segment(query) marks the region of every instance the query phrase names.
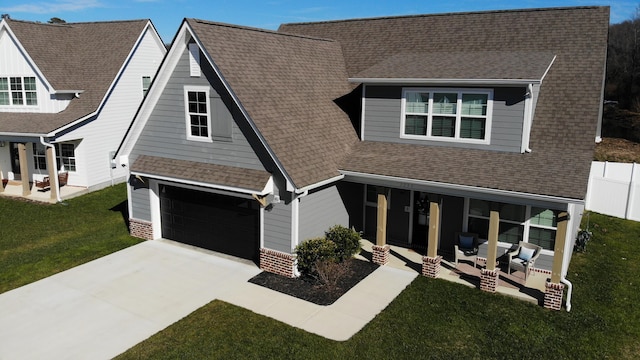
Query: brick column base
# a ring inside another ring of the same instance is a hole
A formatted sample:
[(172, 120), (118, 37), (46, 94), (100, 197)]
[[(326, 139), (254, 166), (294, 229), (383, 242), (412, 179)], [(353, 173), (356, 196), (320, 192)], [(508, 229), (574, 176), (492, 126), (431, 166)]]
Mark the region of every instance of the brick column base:
[(151, 222), (144, 221), (130, 218), (129, 221), (129, 228), (131, 236), (147, 240), (153, 240), (153, 231)]
[(260, 248), (260, 268), (261, 270), (292, 278), (295, 277), (296, 261), (296, 257), (295, 255), (264, 248)]
[(432, 278), (437, 278), (440, 272), (442, 256), (438, 256), (434, 257), (423, 256), (422, 261), (422, 275)]
[(384, 265), (389, 262), (390, 252), (390, 246), (388, 245), (381, 246), (375, 245), (373, 245), (372, 250), (373, 248), (372, 259), (373, 263), (380, 265)]
[(545, 285), (544, 307), (548, 309), (555, 310), (560, 310), (562, 305), (563, 292), (565, 285), (561, 283), (552, 283), (548, 280)]
[(498, 285), (499, 273), (499, 269), (491, 270), (485, 269), (481, 269), (480, 289), (483, 291), (494, 293), (496, 292)]

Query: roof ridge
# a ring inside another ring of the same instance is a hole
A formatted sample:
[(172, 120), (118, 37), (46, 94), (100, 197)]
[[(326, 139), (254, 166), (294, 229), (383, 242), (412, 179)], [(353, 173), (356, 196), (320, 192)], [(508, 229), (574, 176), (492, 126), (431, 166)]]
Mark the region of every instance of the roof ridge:
[(186, 20), (191, 20), (202, 24), (209, 25), (224, 27), (233, 28), (240, 30), (244, 30), (258, 32), (275, 35), (282, 36), (313, 40), (328, 42), (336, 42), (335, 40), (331, 39), (315, 37), (297, 34), (282, 32), (275, 30), (265, 29), (256, 27), (240, 25), (211, 21), (201, 19), (193, 18), (189, 18)]
[(55, 26), (59, 26), (63, 27), (68, 26), (90, 24), (95, 24), (116, 23), (136, 22), (145, 21), (152, 21), (149, 19), (140, 19), (118, 20), (98, 21), (76, 22), (52, 23), (29, 20), (16, 19), (10, 18), (6, 20), (10, 22), (18, 22), (28, 24), (36, 25)]
[(281, 24), (281, 26), (294, 25), (298, 26), (299, 25), (333, 23), (355, 22), (366, 21), (392, 20), (409, 18), (432, 17), (459, 15), (472, 15), (498, 13), (540, 12), (545, 11), (573, 10), (582, 9), (595, 9), (607, 7), (608, 6), (577, 6), (573, 7), (558, 7), (536, 8), (512, 9), (475, 11), (455, 12), (432, 13), (426, 14), (417, 14), (405, 15), (357, 18), (333, 20), (286, 23)]

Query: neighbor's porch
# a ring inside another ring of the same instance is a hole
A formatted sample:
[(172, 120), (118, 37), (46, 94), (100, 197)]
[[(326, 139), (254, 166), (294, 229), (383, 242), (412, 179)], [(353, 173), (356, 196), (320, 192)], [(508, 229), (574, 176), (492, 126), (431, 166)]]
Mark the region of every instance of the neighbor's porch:
[[(20, 198), (32, 201), (47, 203), (55, 202), (52, 198), (50, 189), (43, 190), (38, 188), (31, 181), (29, 184), (30, 191), (27, 195), (23, 195), (23, 185), (21, 181), (17, 180), (5, 180), (2, 181), (3, 191), (0, 191), (0, 196), (12, 197), (13, 198)], [(84, 187), (65, 185), (60, 188), (59, 196), (61, 200), (67, 200), (84, 194), (88, 192), (88, 188)]]
[[(512, 270), (511, 274), (507, 274), (507, 268), (505, 264), (501, 264), (496, 292), (505, 295), (513, 297), (542, 306), (544, 302), (546, 281), (551, 277), (551, 272), (541, 269), (534, 269), (525, 280), (523, 271)], [(442, 259), (440, 271), (438, 278), (445, 280), (480, 289), (481, 270), (486, 264), (486, 258), (479, 257), (476, 268), (471, 262), (460, 261), (456, 269), (455, 263)], [(424, 254), (416, 250), (400, 246), (390, 245), (390, 255), (386, 266), (412, 271), (422, 274), (423, 260)], [(373, 243), (366, 239), (361, 240), (362, 250), (357, 257), (362, 260), (373, 261)]]

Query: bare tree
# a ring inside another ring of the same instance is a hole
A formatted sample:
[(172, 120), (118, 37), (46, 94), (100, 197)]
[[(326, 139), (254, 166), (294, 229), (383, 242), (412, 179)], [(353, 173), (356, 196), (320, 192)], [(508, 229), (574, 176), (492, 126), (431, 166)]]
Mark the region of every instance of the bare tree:
[(609, 31), (609, 35), (607, 65), (607, 81), (605, 95), (609, 100), (617, 100), (621, 107), (638, 112), (640, 112), (640, 84), (637, 83), (640, 79), (640, 4), (636, 9), (632, 18), (621, 23), (611, 25)]

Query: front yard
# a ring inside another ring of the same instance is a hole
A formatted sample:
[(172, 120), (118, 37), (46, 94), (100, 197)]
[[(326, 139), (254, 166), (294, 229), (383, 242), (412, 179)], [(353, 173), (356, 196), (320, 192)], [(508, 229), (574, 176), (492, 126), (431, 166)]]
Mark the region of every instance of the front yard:
[[(504, 296), (486, 293), (442, 280), (419, 277), (394, 301), (359, 333), (346, 342), (334, 342), (220, 301), (214, 301), (121, 355), (120, 359), (286, 358), (305, 359), (383, 358), (554, 359), (564, 358), (581, 359), (634, 359), (640, 357), (640, 223), (591, 214), (589, 227), (595, 233), (585, 253), (575, 254), (567, 277), (574, 285), (572, 312), (553, 312), (537, 306)], [(128, 235), (122, 211), (126, 209), (124, 185), (119, 185), (56, 205), (43, 205), (0, 198), (0, 292), (6, 291), (137, 243)]]
[(92, 193), (56, 205), (34, 203), (0, 196), (0, 264), (0, 294), (7, 291), (95, 259), (135, 244), (141, 240), (129, 236), (123, 213), (126, 209), (126, 189), (123, 184)]

